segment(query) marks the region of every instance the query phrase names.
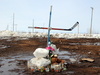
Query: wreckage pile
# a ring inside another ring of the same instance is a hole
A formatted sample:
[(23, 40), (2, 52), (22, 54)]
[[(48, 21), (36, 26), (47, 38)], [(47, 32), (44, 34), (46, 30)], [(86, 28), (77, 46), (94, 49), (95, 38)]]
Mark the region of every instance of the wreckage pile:
[[(66, 67), (67, 63), (64, 62), (66, 61), (59, 59), (58, 58), (59, 48), (58, 50), (54, 44), (49, 44), (49, 47), (45, 48), (38, 48), (33, 52), (33, 56), (34, 54), (35, 58), (33, 58), (27, 62), (27, 65), (29, 69), (31, 69), (32, 72), (62, 72), (64, 70), (66, 70), (67, 65)], [(50, 52), (51, 49), (52, 53)], [(51, 53), (51, 55), (49, 54)], [(49, 56), (50, 55), (50, 58)]]

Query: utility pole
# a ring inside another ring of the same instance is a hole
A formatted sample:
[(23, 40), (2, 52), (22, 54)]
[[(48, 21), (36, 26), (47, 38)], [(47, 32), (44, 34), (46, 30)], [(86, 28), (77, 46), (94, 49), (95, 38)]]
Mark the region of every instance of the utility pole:
[(93, 7), (91, 7), (92, 11), (91, 12), (91, 20), (90, 31), (90, 35), (91, 37), (92, 29), (92, 24), (93, 12)]
[(79, 33), (79, 23), (78, 25), (78, 35)]
[[(43, 23), (43, 27), (44, 27), (45, 23)], [(43, 28), (43, 33), (44, 33), (44, 29)]]
[[(33, 28), (34, 26), (34, 18), (33, 20)], [(32, 30), (33, 34), (34, 32), (34, 27)]]
[(16, 33), (17, 31), (17, 24), (15, 24), (16, 28)]
[(6, 30), (8, 30), (9, 25), (7, 23), (7, 26)]
[(14, 12), (13, 14), (13, 32), (14, 30)]

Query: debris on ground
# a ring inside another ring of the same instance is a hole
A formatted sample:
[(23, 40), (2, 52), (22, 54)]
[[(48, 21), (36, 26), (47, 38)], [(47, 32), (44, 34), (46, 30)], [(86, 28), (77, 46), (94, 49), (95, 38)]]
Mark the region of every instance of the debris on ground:
[(80, 62), (85, 62), (83, 61), (90, 62), (94, 62), (94, 59), (90, 58), (82, 58), (81, 57)]

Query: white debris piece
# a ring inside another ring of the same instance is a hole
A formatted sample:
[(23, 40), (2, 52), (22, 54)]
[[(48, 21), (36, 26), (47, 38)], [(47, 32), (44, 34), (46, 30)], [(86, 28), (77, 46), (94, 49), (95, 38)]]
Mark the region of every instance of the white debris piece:
[(41, 58), (33, 58), (31, 59), (29, 64), (32, 64), (29, 66), (28, 64), (28, 68), (29, 67), (35, 66), (39, 68), (42, 66), (45, 67), (50, 64), (50, 60), (49, 59)]
[(56, 45), (52, 44), (51, 43), (51, 47), (54, 49), (52, 54), (55, 55), (57, 55), (59, 53), (59, 49), (56, 48)]
[(33, 53), (33, 55), (37, 58), (41, 58), (45, 57), (49, 54), (49, 50), (47, 50), (44, 48), (37, 48)]
[(69, 59), (71, 63), (75, 63), (77, 60), (73, 58), (71, 58)]

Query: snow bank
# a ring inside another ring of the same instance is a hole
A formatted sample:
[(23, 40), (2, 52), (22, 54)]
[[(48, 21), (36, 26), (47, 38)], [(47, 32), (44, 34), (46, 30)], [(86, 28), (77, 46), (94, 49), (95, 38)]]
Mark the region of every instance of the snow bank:
[(0, 31), (0, 36), (13, 36), (14, 34), (18, 34), (17, 33), (12, 31), (6, 30), (2, 31)]
[[(0, 31), (0, 37), (8, 36), (17, 37), (17, 36), (20, 37), (27, 37), (25, 38), (34, 37), (47, 37), (49, 35), (46, 33), (27, 33), (15, 32), (7, 30), (3, 30), (5, 31)], [(68, 34), (64, 33), (51, 33), (50, 36), (57, 38), (64, 38), (68, 39), (75, 38), (100, 38), (100, 34), (92, 34), (90, 37), (90, 34), (76, 34), (72, 33), (74, 34), (70, 34), (66, 33)]]

